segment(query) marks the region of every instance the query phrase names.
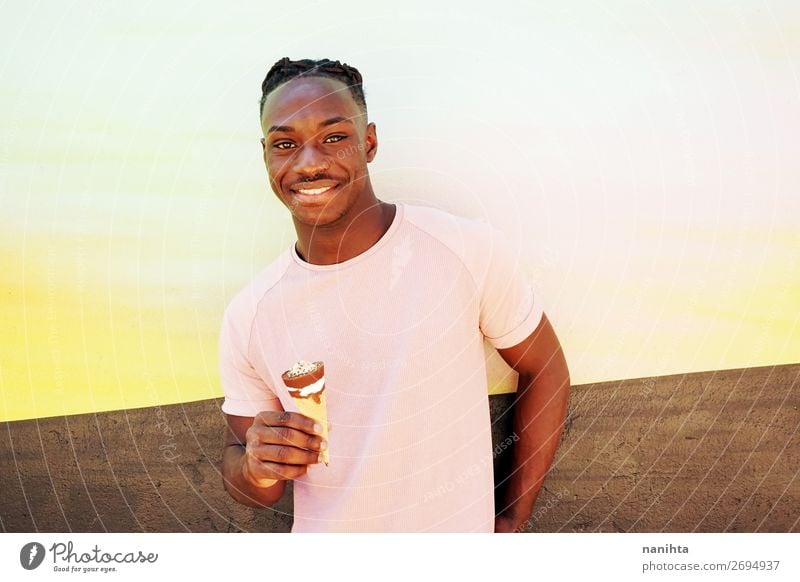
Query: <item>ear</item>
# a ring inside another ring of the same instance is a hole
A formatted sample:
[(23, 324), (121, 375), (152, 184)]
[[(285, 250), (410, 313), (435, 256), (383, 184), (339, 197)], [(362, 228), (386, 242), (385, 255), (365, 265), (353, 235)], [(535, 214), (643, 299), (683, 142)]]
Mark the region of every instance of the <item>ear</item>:
[(264, 137), (263, 136), (260, 140), (262, 147), (262, 160), (263, 158), (265, 164), (267, 163), (266, 152), (266, 141)]
[(370, 122), (367, 126), (365, 137), (365, 145), (366, 159), (368, 163), (374, 159), (378, 148), (378, 141), (375, 122)]

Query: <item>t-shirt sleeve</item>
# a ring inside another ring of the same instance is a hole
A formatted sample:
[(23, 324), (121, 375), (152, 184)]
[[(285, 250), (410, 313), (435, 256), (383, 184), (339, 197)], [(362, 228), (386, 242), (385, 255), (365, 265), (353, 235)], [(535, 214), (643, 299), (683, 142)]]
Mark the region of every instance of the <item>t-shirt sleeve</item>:
[(513, 248), (501, 231), (489, 226), (485, 252), (488, 252), (481, 289), (480, 308), (480, 328), (487, 340), (496, 348), (501, 349), (517, 345), (534, 332), (542, 319), (543, 309), (539, 299), (522, 271), (518, 258), (519, 252)]
[(252, 417), (263, 411), (283, 410), (280, 400), (254, 369), (247, 356), (247, 348), (249, 340), (249, 326), (235, 326), (230, 307), (224, 315), (220, 334), (219, 351), (221, 382), (225, 397), (221, 410), (229, 415)]

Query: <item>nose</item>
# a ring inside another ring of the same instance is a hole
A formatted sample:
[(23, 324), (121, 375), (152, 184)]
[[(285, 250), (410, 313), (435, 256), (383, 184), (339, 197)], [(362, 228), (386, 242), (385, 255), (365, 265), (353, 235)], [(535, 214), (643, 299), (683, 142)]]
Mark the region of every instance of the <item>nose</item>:
[(294, 159), (294, 170), (297, 174), (309, 177), (313, 177), (323, 172), (327, 171), (330, 165), (330, 159), (313, 146), (315, 145), (308, 143), (301, 146)]

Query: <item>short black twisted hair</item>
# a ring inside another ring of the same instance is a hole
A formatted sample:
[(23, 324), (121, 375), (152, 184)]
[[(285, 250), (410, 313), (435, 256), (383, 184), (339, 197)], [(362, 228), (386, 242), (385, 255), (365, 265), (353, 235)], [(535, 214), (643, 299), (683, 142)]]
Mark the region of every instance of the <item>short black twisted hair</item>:
[(336, 60), (323, 59), (317, 60), (308, 59), (294, 60), (284, 57), (275, 63), (268, 72), (262, 84), (262, 95), (260, 101), (259, 112), (262, 117), (264, 104), (269, 93), (285, 82), (301, 76), (309, 77), (313, 76), (328, 77), (344, 83), (349, 89), (353, 98), (362, 111), (366, 114), (367, 108), (362, 83), (362, 77), (359, 71), (355, 68)]

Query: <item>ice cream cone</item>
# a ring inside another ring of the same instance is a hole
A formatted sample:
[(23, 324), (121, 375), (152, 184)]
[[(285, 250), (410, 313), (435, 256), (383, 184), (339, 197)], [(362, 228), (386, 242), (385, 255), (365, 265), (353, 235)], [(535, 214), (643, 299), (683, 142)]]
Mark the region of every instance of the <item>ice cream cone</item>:
[[(326, 442), (328, 438), (328, 427), (326, 393), (323, 362), (316, 362), (310, 363), (299, 360), (293, 367), (282, 374), (282, 378), (300, 413), (316, 420), (322, 428), (321, 436)], [(323, 463), (329, 464), (329, 453), (327, 449), (321, 453)]]
[[(315, 419), (322, 426), (322, 437), (326, 442), (328, 439), (328, 427), (326, 397), (324, 390), (319, 397), (319, 403), (313, 398), (301, 398), (293, 397), (294, 401), (298, 408), (300, 413)], [(329, 460), (328, 449), (321, 452), (323, 462), (328, 466)]]

